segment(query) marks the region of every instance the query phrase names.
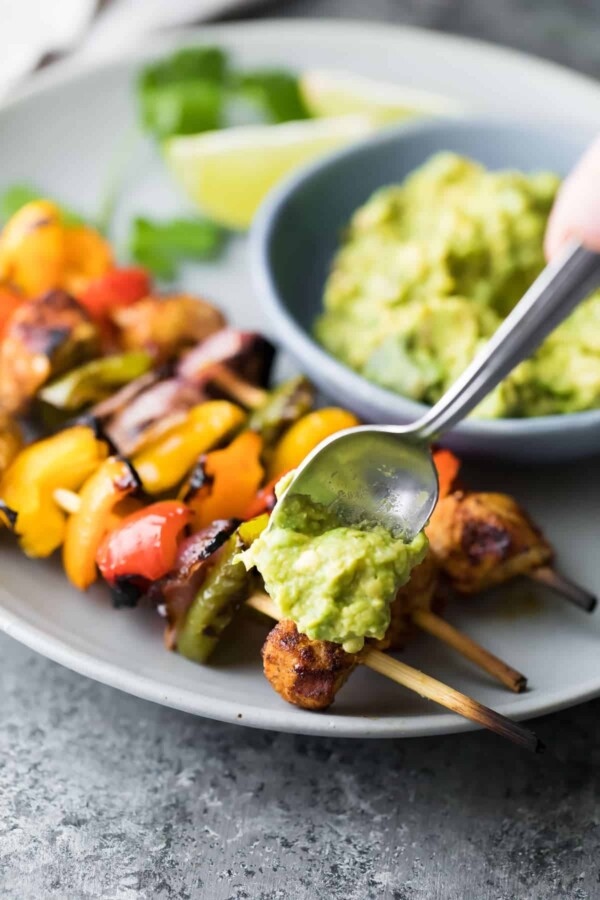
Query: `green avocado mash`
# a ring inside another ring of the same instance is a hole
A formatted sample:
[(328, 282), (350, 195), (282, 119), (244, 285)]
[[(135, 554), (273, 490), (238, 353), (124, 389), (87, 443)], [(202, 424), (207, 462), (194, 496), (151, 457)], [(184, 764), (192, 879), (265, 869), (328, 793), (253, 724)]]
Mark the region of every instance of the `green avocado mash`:
[[(514, 171), (489, 172), (473, 161), (451, 153), (439, 153), (410, 175), (404, 183), (379, 190), (352, 218), (342, 246), (335, 259), (324, 291), (324, 311), (314, 326), (318, 340), (335, 356), (376, 383), (416, 400), (433, 403), (449, 388), (525, 292), (544, 266), (543, 239), (548, 216), (559, 184), (558, 176), (545, 172), (528, 175)], [(532, 416), (580, 411), (600, 406), (600, 290), (587, 299), (546, 341), (531, 359), (523, 363), (478, 407), (477, 416)]]
[[(359, 652), (367, 637), (382, 638), (390, 622), (390, 605), (399, 587), (408, 581), (412, 568), (422, 560), (427, 550), (427, 540), (423, 532), (408, 544), (393, 536), (382, 526), (360, 528), (340, 525), (324, 507), (312, 503), (308, 498), (297, 495), (283, 506), (275, 508), (270, 526), (241, 557), (248, 569), (255, 565), (263, 577), (266, 589), (285, 617), (293, 620), (300, 631), (312, 639), (327, 640), (342, 644), (348, 652)], [(279, 496), (289, 481), (288, 476), (278, 486)]]

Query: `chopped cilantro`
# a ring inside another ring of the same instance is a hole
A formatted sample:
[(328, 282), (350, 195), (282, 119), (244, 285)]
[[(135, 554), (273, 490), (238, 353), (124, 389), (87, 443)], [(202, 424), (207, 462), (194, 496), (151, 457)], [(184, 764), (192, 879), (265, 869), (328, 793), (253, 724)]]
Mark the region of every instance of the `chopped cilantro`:
[(217, 128), (220, 124), (225, 93), (224, 86), (227, 75), (226, 55), (217, 48), (184, 48), (161, 61), (145, 67), (141, 72), (138, 82), (138, 93), (142, 122), (145, 128), (160, 139), (179, 134), (189, 134)]
[(221, 228), (208, 220), (196, 219), (177, 219), (161, 222), (156, 222), (144, 217), (137, 217), (133, 223), (130, 238), (130, 253), (135, 260), (149, 269), (158, 277), (167, 280), (175, 277), (178, 263), (187, 260), (202, 260), (214, 258), (222, 248), (225, 235)]
[(283, 70), (267, 69), (238, 72), (230, 69), (225, 53), (216, 47), (198, 47), (184, 49), (141, 69), (137, 85), (140, 116), (144, 128), (161, 141), (171, 136), (198, 133), (223, 127), (227, 120), (227, 111), (240, 96), (258, 110), (265, 121), (277, 123), (307, 118), (309, 114), (302, 99), (297, 77)]
[(279, 123), (308, 118), (309, 114), (301, 95), (297, 78), (288, 72), (277, 70), (255, 70), (241, 75), (239, 79), (240, 91), (264, 111), (265, 115), (274, 123)]

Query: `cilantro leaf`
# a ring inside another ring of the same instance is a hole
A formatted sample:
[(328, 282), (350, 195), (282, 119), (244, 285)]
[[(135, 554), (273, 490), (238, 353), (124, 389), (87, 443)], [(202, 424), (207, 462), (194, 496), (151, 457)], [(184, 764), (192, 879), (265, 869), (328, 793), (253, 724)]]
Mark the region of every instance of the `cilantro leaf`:
[(221, 86), (207, 81), (168, 85), (144, 90), (141, 96), (141, 109), (143, 126), (159, 139), (164, 139), (171, 136), (198, 133), (202, 131), (217, 129), (221, 123), (224, 94)]
[(224, 52), (217, 48), (200, 47), (183, 49), (156, 63), (147, 66), (141, 71), (138, 81), (138, 98), (143, 126), (160, 139), (179, 134), (190, 134), (218, 128), (221, 122), (225, 91), (224, 87), (227, 77), (227, 60)]
[(227, 74), (227, 59), (224, 51), (216, 47), (191, 47), (182, 49), (155, 63), (150, 64), (143, 68), (140, 77), (140, 86), (145, 87), (157, 87), (177, 83), (199, 80), (207, 80), (220, 83), (225, 81)]
[(272, 122), (277, 123), (309, 118), (309, 113), (302, 98), (297, 77), (285, 71), (264, 69), (253, 71), (239, 75), (239, 89), (242, 94), (261, 108)]
[(167, 280), (175, 277), (178, 263), (187, 260), (203, 260), (215, 258), (223, 247), (225, 233), (221, 228), (208, 220), (196, 219), (175, 219), (163, 222), (157, 222), (144, 217), (136, 217), (133, 222), (130, 237), (130, 253), (135, 260), (149, 269), (158, 277)]

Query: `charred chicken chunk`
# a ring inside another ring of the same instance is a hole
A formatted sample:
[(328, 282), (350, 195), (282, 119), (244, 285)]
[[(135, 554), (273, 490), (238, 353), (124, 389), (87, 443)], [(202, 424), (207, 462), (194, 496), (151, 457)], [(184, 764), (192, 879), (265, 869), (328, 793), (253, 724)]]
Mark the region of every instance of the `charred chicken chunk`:
[(0, 407), (10, 413), (23, 413), (40, 387), (52, 376), (57, 375), (94, 357), (99, 350), (99, 337), (97, 329), (84, 309), (67, 292), (55, 290), (35, 299), (24, 301), (14, 312), (7, 324), (3, 339), (0, 344)]
[(113, 320), (119, 331), (119, 342), (124, 349), (146, 350), (154, 355), (160, 362), (174, 357), (184, 349), (202, 341), (224, 327), (225, 321), (220, 311), (205, 301), (186, 295), (172, 295), (160, 297), (149, 297), (132, 305), (114, 310)]
[(327, 641), (311, 640), (305, 635), (299, 633), (295, 624), (289, 620), (282, 620), (270, 632), (263, 646), (262, 652), (264, 672), (267, 679), (280, 696), (289, 703), (310, 710), (323, 710), (333, 703), (337, 692), (343, 685), (358, 662), (357, 655), (346, 653), (340, 645)]
[(460, 593), (473, 594), (549, 563), (554, 555), (552, 549), (540, 531), (512, 497), (505, 494), (468, 492), (459, 491), (451, 494), (441, 500), (435, 510), (427, 530), (431, 548), (439, 564), (448, 575), (454, 588)]

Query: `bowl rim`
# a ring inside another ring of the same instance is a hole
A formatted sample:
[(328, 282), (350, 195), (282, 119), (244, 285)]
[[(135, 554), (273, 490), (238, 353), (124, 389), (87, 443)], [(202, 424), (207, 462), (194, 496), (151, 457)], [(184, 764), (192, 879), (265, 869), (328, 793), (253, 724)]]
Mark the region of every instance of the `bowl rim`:
[[(343, 383), (356, 397), (359, 403), (390, 409), (390, 413), (398, 419), (412, 421), (420, 417), (431, 407), (378, 385), (344, 364), (329, 353), (297, 322), (288, 310), (276, 286), (270, 262), (269, 250), (281, 215), (288, 202), (317, 176), (335, 168), (339, 163), (375, 150), (381, 145), (431, 133), (450, 126), (460, 131), (509, 129), (555, 140), (558, 135), (563, 142), (575, 135), (583, 148), (595, 138), (596, 131), (579, 126), (565, 133), (565, 122), (549, 119), (541, 123), (532, 123), (519, 119), (497, 116), (451, 116), (424, 117), (415, 121), (384, 127), (352, 144), (328, 153), (294, 171), (273, 188), (262, 202), (251, 226), (249, 246), (251, 276), (259, 302), (273, 323), (276, 333), (290, 354), (301, 364), (307, 359), (311, 365), (319, 370), (329, 385)], [(526, 436), (548, 434), (566, 426), (577, 434), (595, 426), (600, 428), (600, 408), (577, 412), (530, 417), (489, 419), (469, 418), (454, 427), (451, 433), (475, 437)]]

